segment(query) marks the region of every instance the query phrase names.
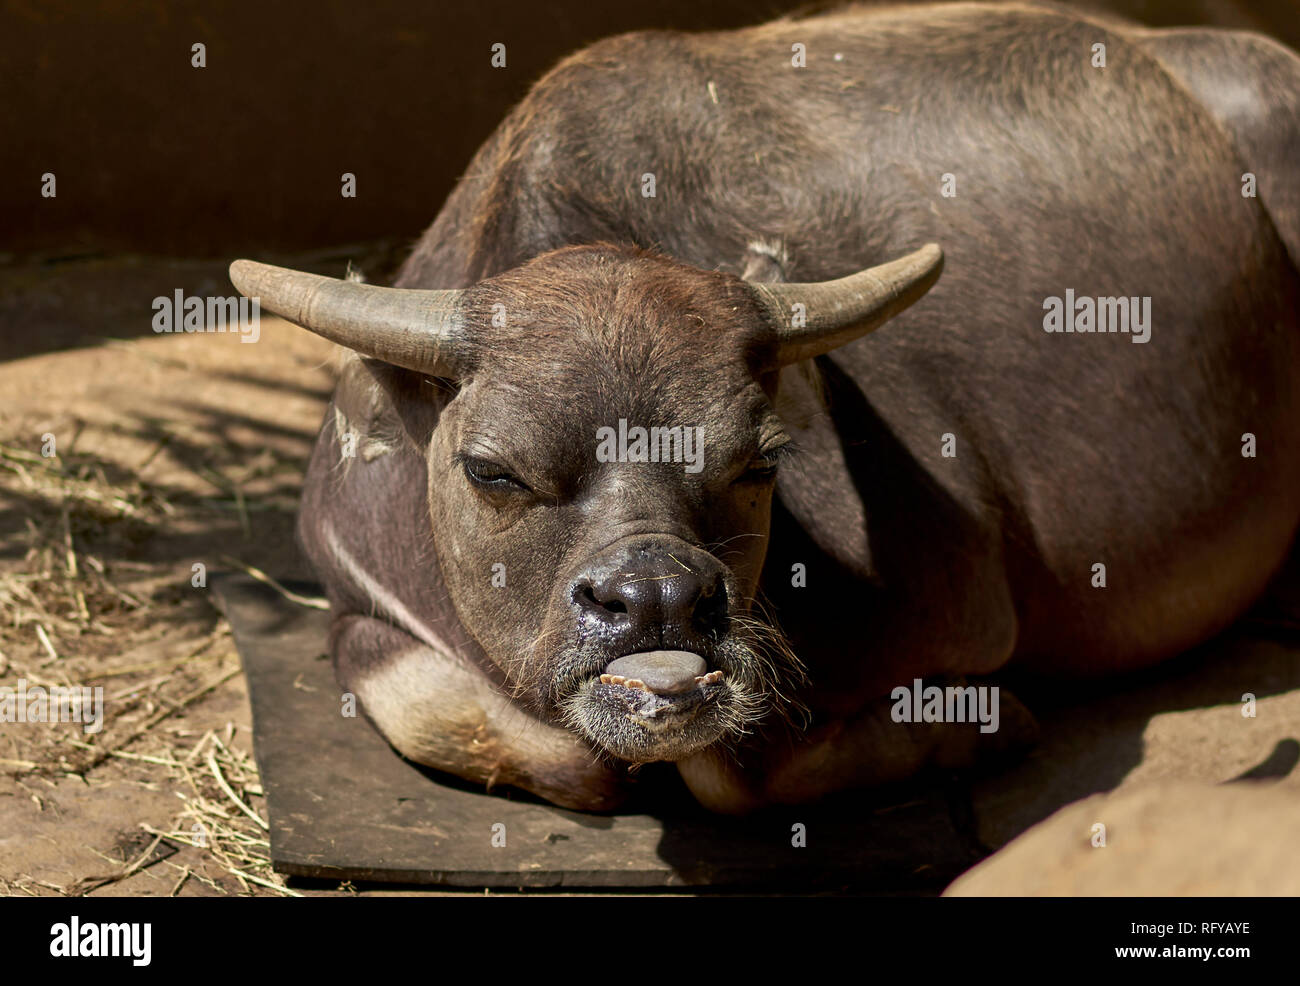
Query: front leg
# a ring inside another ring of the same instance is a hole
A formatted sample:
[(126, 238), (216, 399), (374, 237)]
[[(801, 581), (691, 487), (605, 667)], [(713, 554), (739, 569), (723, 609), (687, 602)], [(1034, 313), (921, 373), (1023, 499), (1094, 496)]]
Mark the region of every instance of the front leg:
[(854, 788), (879, 785), (905, 779), (928, 765), (950, 768), (969, 767), (979, 758), (1030, 744), (1037, 738), (1038, 727), (1031, 713), (1009, 692), (1000, 688), (998, 731), (982, 734), (978, 723), (932, 722), (896, 722), (891, 714), (896, 702), (888, 697), (872, 701), (854, 717), (834, 720), (803, 733), (784, 726), (765, 734), (762, 745), (741, 750), (737, 757), (712, 749), (678, 763), (679, 771), (694, 796), (709, 810), (732, 814), (746, 813), (769, 805), (811, 803), (827, 795)]
[(526, 790), (556, 804), (578, 810), (611, 810), (625, 798), (630, 784), (625, 765), (603, 761), (576, 735), (536, 720), (501, 693), (481, 671), (450, 654), (440, 652), (383, 621), (357, 614), (338, 617), (331, 634), (337, 676), (343, 687), (357, 696), (362, 708), (382, 735), (408, 759), (486, 786), (509, 785)]

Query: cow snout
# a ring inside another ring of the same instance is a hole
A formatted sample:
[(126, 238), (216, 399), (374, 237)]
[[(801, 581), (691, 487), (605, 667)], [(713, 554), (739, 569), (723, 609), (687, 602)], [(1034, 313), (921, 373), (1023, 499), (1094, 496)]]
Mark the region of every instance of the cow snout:
[(699, 652), (709, 639), (716, 640), (728, 627), (728, 601), (725, 580), (718, 564), (702, 564), (698, 552), (688, 553), (643, 547), (630, 553), (617, 564), (595, 564), (575, 580), (573, 598), (580, 619), (603, 635), (613, 649), (621, 653), (656, 647), (672, 647)]

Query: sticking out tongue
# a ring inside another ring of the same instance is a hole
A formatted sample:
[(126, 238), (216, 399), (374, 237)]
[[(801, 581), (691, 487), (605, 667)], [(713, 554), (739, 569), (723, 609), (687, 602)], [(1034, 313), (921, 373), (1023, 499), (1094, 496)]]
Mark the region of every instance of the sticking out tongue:
[(708, 669), (704, 659), (694, 652), (661, 650), (631, 654), (612, 661), (605, 670), (605, 674), (639, 681), (649, 690), (658, 694), (678, 694), (698, 687), (697, 677), (704, 675)]

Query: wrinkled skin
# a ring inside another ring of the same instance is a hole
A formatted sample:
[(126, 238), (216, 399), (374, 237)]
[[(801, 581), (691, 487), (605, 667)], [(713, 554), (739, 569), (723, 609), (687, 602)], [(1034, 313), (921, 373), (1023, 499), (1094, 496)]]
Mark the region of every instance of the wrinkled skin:
[[(748, 359), (747, 340), (759, 317), (734, 277), (689, 270), (673, 263), (600, 251), (555, 254), (475, 290), (470, 324), (490, 324), (492, 305), (503, 305), (508, 326), (492, 334), (435, 428), (427, 451), (428, 493), (435, 549), (454, 606), (466, 629), (503, 670), (519, 700), (551, 719), (564, 718), (610, 753), (634, 761), (680, 759), (746, 724), (749, 707), (766, 701), (764, 657), (736, 623), (752, 606), (765, 553), (777, 458), (789, 439)], [(698, 572), (716, 584), (723, 616), (702, 630), (692, 620), (652, 619), (625, 632), (585, 613), (576, 600), (584, 578), (596, 582), (648, 564), (638, 553), (659, 555), (643, 575), (666, 583)], [(626, 654), (665, 648), (695, 651), (727, 676), (688, 710), (652, 717), (625, 730), (627, 690), (600, 684), (598, 677), (611, 661)], [(621, 418), (648, 426), (695, 428), (703, 437), (700, 472), (690, 474), (682, 463), (597, 462), (597, 431)], [(539, 402), (536, 383), (541, 376), (553, 398)], [(493, 565), (503, 566), (504, 586), (492, 583)], [(548, 285), (562, 285), (553, 298), (545, 294)]]
[[(718, 811), (741, 811), (905, 776), (928, 763), (959, 765), (1032, 734), (1030, 717), (1004, 691), (1000, 732), (986, 737), (969, 725), (893, 723), (889, 691), (914, 680), (987, 676), (1008, 665), (1077, 676), (1149, 667), (1227, 627), (1259, 594), (1286, 555), (1300, 519), (1300, 173), (1300, 61), (1269, 41), (1231, 32), (1150, 32), (1059, 11), (992, 5), (860, 12), (687, 39), (651, 33), (604, 41), (552, 71), (491, 138), (397, 279), (398, 287), (468, 288), (475, 357), (456, 379), (434, 379), (367, 359), (348, 364), (308, 473), (299, 533), (335, 608), (331, 647), (341, 683), (403, 755), (474, 781), (519, 786), (567, 807), (611, 809), (628, 793), (633, 762), (672, 759), (695, 796)], [(775, 371), (751, 346), (760, 319), (739, 279), (820, 281), (891, 259), (928, 240), (944, 245), (946, 273), (925, 299), (878, 332), (806, 364)], [(1041, 301), (1072, 286), (1082, 293), (1152, 297), (1152, 340), (1044, 334)], [(596, 460), (596, 431), (624, 418), (633, 424), (704, 428), (704, 468)], [(680, 700), (600, 680), (610, 661), (647, 650), (694, 653), (725, 675)], [(677, 612), (623, 633), (608, 600), (612, 576), (639, 571), (627, 584), (664, 586), (648, 611)], [(802, 75), (787, 66), (793, 40), (819, 56)], [(645, 201), (632, 177), (657, 169), (660, 197)], [(1087, 64), (1096, 40), (1108, 45), (1105, 73)], [(341, 438), (361, 434), (360, 455), (341, 461)], [(1259, 198), (1239, 194), (1245, 170), (1259, 177)], [(1225, 74), (1240, 83), (1231, 101), (1215, 100)], [(957, 197), (939, 196), (942, 173), (958, 175)], [(1240, 455), (1245, 432), (1257, 436), (1260, 459)], [(1091, 584), (1094, 563), (1107, 564), (1108, 589)], [(630, 245), (658, 245), (674, 262), (645, 255)], [(672, 595), (694, 579), (698, 601)], [(618, 244), (551, 254), (571, 243)]]

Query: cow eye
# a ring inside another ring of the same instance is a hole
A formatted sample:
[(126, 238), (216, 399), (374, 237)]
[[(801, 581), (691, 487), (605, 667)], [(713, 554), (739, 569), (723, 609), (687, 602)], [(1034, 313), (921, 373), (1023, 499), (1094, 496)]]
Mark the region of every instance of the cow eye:
[(529, 487), (503, 467), (489, 461), (469, 456), (461, 456), (461, 463), (468, 479), (481, 489), (498, 492), (514, 490), (528, 491)]
[(788, 442), (759, 454), (753, 459), (742, 474), (738, 478), (737, 482), (750, 483), (766, 482), (773, 479), (777, 473), (780, 460), (790, 455), (794, 451), (792, 445)]
[(778, 464), (775, 456), (763, 456), (753, 460), (739, 478), (739, 482), (763, 482), (771, 480), (777, 474)]
[(744, 473), (739, 477), (739, 481), (754, 483), (767, 481), (774, 477), (777, 471), (776, 463), (763, 460), (756, 460), (747, 467)]

